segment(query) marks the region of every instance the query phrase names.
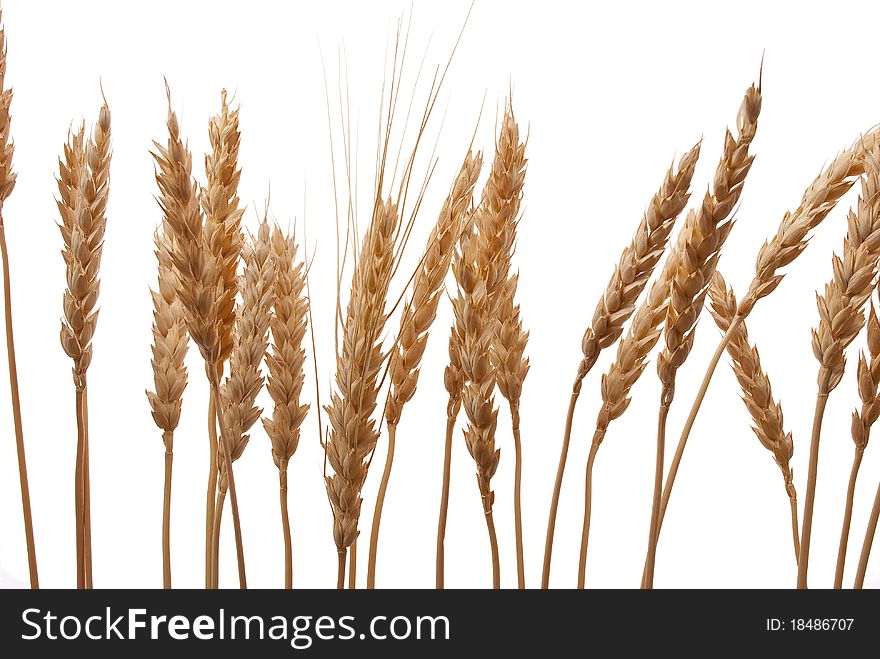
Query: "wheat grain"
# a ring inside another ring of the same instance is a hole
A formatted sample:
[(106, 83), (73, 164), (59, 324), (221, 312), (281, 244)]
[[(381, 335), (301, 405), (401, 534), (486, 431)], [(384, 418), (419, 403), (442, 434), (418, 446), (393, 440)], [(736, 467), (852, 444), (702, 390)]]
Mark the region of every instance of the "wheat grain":
[[(794, 447), (792, 435), (784, 430), (782, 407), (779, 402), (774, 401), (769, 378), (762, 368), (758, 349), (750, 343), (746, 326), (743, 321), (733, 329), (727, 349), (731, 359), (733, 370), (742, 391), (742, 399), (753, 421), (752, 429), (764, 448), (771, 452), (777, 465), (781, 471), (790, 505), (795, 558), (797, 560), (800, 545), (797, 518), (797, 500), (791, 465)], [(738, 304), (733, 290), (728, 287), (720, 272), (715, 271), (709, 290), (711, 304), (710, 311), (721, 332), (727, 333), (737, 313)]]
[(397, 338), (389, 359), (390, 388), (384, 414), (388, 424), (389, 443), (385, 463), (376, 501), (371, 532), (367, 579), (367, 588), (375, 587), (376, 558), (382, 511), (393, 462), (396, 433), (404, 405), (414, 396), (420, 373), (419, 367), (427, 344), (430, 329), (435, 319), (442, 293), (444, 281), (449, 271), (454, 251), (473, 202), (473, 189), (482, 166), (482, 157), (480, 153), (473, 155), (469, 151), (431, 232), (413, 281), (413, 295), (402, 316)]
[(650, 201), (630, 243), (622, 252), (613, 274), (595, 310), (591, 325), (585, 332), (581, 345), (583, 357), (579, 364), (567, 414), (562, 446), (551, 503), (546, 538), (541, 588), (549, 588), (549, 577), (559, 500), (570, 444), (574, 413), (584, 378), (594, 365), (601, 351), (619, 339), (625, 324), (633, 314), (637, 302), (667, 247), (670, 235), (676, 221), (690, 198), (690, 185), (699, 156), (702, 143), (698, 143), (679, 160), (677, 171), (671, 165), (659, 189)]

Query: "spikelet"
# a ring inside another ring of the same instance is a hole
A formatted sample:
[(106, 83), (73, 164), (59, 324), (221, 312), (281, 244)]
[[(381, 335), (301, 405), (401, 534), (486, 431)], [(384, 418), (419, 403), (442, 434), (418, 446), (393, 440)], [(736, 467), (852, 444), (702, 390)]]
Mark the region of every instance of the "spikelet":
[(305, 293), (306, 270), (304, 264), (297, 260), (297, 246), (293, 236), (286, 236), (277, 226), (272, 229), (271, 244), (271, 259), (274, 272), (274, 310), (270, 322), (272, 344), (266, 355), (268, 370), (267, 389), (274, 403), (272, 418), (263, 418), (263, 425), (271, 441), (272, 457), (279, 470), (290, 460), (297, 448), (300, 435), (300, 427), (310, 406), (300, 402), (305, 376), (304, 370), (305, 352), (302, 346), (307, 327), (309, 303)]
[(351, 293), (346, 313), (341, 350), (337, 356), (336, 388), (326, 409), (330, 424), (329, 436), (325, 449), (333, 474), (324, 478), (334, 518), (333, 535), (338, 551), (342, 552), (356, 540), (362, 499), (361, 493), (367, 473), (368, 462), (378, 439), (378, 427), (373, 416), (377, 403), (379, 373), (385, 357), (381, 345), (387, 315), (385, 309), (388, 290), (395, 263), (395, 247), (399, 219), (397, 206), (389, 199), (385, 201), (377, 200), (370, 226), (364, 238), (352, 281)]
[(853, 440), (857, 450), (864, 450), (868, 444), (870, 429), (880, 416), (880, 397), (877, 392), (880, 387), (880, 325), (872, 302), (867, 321), (867, 343), (870, 360), (861, 352), (859, 358), (857, 375), (859, 396), (862, 403), (861, 409), (853, 412), (851, 431)]
[(826, 285), (824, 295), (816, 295), (820, 319), (818, 327), (814, 330), (812, 343), (814, 354), (821, 365), (819, 381), (825, 393), (830, 392), (839, 384), (845, 369), (844, 351), (865, 325), (864, 306), (873, 288), (878, 272), (878, 259), (880, 255), (880, 145), (866, 155), (866, 172), (862, 179), (862, 190), (856, 209), (850, 211), (848, 217), (848, 230), (841, 256), (833, 255), (833, 279)]
[[(146, 393), (152, 409), (152, 416), (157, 426), (166, 433), (172, 433), (177, 427), (181, 413), (183, 393), (187, 384), (187, 370), (184, 363), (188, 344), (183, 306), (177, 296), (178, 284), (171, 260), (169, 238), (159, 231), (155, 234), (156, 254), (158, 265), (158, 289), (151, 291), (154, 309), (152, 357), (155, 391)], [(167, 435), (162, 436), (169, 450)]]
[(401, 319), (401, 324), (396, 344), (390, 359), (390, 391), (385, 410), (386, 419), (390, 425), (398, 425), (404, 404), (411, 399), (415, 392), (419, 376), (419, 366), (427, 343), (429, 330), (435, 318), (443, 290), (443, 284), (450, 267), (456, 245), (470, 216), (474, 187), (482, 165), (482, 156), (478, 152), (475, 157), (469, 152), (451, 190), (444, 203), (437, 222), (428, 239), (427, 246), (413, 284), (413, 297)]
[(755, 136), (762, 102), (760, 83), (747, 89), (737, 116), (737, 137), (728, 130), (725, 135), (723, 155), (716, 169), (711, 192), (707, 191), (698, 210), (689, 213), (683, 230), (684, 244), (678, 247), (678, 266), (672, 279), (670, 298), (665, 326), (665, 347), (658, 359), (657, 367), (659, 377), (664, 386), (664, 398), (671, 398), (676, 372), (688, 357), (693, 343), (695, 330), (720, 253), (733, 225), (731, 215), (741, 195), (745, 180), (755, 157), (749, 154), (749, 148)]
[[(274, 301), (274, 262), (272, 258), (271, 237), (268, 220), (264, 217), (259, 226), (257, 234), (245, 242), (242, 252), (244, 272), (240, 286), (242, 299), (236, 313), (234, 344), (230, 359), (229, 375), (220, 389), (221, 401), (228, 438), (231, 458), (234, 462), (241, 456), (249, 440), (249, 430), (260, 416), (262, 410), (256, 406), (256, 399), (265, 382), (260, 368), (268, 346), (271, 314)], [(221, 490), (227, 489), (226, 476), (227, 466), (221, 456), (219, 460)]]

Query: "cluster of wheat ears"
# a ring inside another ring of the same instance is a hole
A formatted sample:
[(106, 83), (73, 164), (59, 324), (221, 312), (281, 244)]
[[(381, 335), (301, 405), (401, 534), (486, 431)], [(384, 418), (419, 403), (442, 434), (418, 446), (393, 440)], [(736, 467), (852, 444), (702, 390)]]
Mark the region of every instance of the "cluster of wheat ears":
[[(585, 587), (594, 462), (611, 422), (627, 412), (632, 390), (655, 348), (660, 391), (653, 499), (642, 587), (652, 588), (658, 538), (686, 443), (717, 364), (727, 351), (757, 437), (779, 466), (790, 508), (798, 587), (806, 587), (822, 419), (828, 396), (843, 380), (846, 348), (864, 329), (869, 353), (860, 355), (856, 374), (860, 408), (853, 413), (854, 462), (847, 492), (835, 585), (841, 588), (857, 475), (873, 424), (880, 415), (880, 324), (872, 301), (880, 267), (880, 128), (867, 132), (832, 159), (807, 188), (797, 208), (783, 216), (777, 232), (759, 248), (753, 282), (739, 300), (717, 268), (752, 164), (762, 100), (760, 77), (746, 91), (707, 192), (689, 208), (692, 179), (702, 146), (696, 143), (666, 173), (620, 257), (587, 328), (568, 409), (548, 523), (541, 586), (548, 588), (557, 512), (576, 408), (583, 382), (604, 349), (617, 345), (617, 357), (601, 379), (601, 402), (586, 466), (584, 515), (577, 586)], [(508, 402), (515, 466), (514, 507), (517, 584), (526, 588), (522, 535), (520, 401), (529, 367), (528, 339), (517, 300), (518, 274), (512, 266), (527, 167), (526, 141), (509, 102), (505, 106), (484, 185), (476, 194), (484, 156), (469, 146), (416, 266), (399, 295), (391, 291), (430, 177), (416, 181), (415, 159), (447, 69), (437, 68), (414, 141), (400, 168), (390, 145), (398, 98), (401, 60), (395, 48), (391, 81), (384, 89), (375, 183), (367, 228), (359, 237), (352, 204), (348, 204), (346, 256), (352, 273), (345, 307), (342, 302), (344, 263), (337, 262), (335, 385), (326, 406), (315, 400), (324, 458), (324, 478), (338, 560), (337, 587), (356, 587), (355, 565), (365, 482), (385, 427), (385, 461), (372, 519), (366, 584), (375, 587), (380, 524), (400, 421), (407, 402), (416, 394), (422, 357), (449, 279), (454, 322), (448, 341), (449, 360), (443, 375), (448, 401), (436, 557), (436, 587), (444, 587), (444, 547), (455, 427), (463, 407), (465, 445), (475, 464), (477, 489), (489, 536), (494, 588), (500, 587), (500, 557), (493, 517), (495, 494), (491, 484), (502, 454), (497, 446), (498, 392)], [(246, 566), (234, 471), (257, 421), (261, 420), (278, 473), (286, 588), (293, 586), (287, 475), (309, 407), (304, 391), (311, 314), (308, 260), (296, 237), (269, 221), (268, 207), (254, 235), (244, 235), (239, 194), (239, 110), (223, 92), (219, 112), (208, 121), (210, 147), (201, 181), (193, 170), (191, 154), (168, 93), (167, 135), (154, 143), (157, 214), (152, 360), (155, 387), (146, 395), (165, 449), (162, 545), (165, 588), (171, 588), (170, 525), (173, 445), (188, 379), (185, 357), (191, 341), (203, 358), (210, 391), (207, 430), (209, 452), (205, 520), (205, 587), (217, 588), (221, 519), (229, 495), (241, 588), (246, 587)], [(99, 276), (110, 182), (111, 114), (105, 98), (94, 127), (71, 129), (59, 160), (56, 197), (66, 276), (60, 337), (63, 350), (73, 361), (77, 438), (74, 491), (78, 588), (92, 587), (87, 374), (98, 317)], [(819, 301), (813, 348), (818, 364), (818, 389), (801, 523), (791, 466), (793, 442), (745, 324), (757, 303), (774, 291), (819, 224), (857, 181), (862, 195), (848, 214), (848, 233)], [(683, 429), (669, 470), (664, 469), (667, 418), (674, 398), (677, 372), (689, 355), (708, 295), (709, 313), (723, 334)], [(31, 586), (39, 587), (15, 360), (7, 246), (0, 212), (7, 350)], [(15, 186), (10, 121), (11, 90), (5, 87), (6, 40), (0, 27), (0, 208)], [(880, 512), (879, 486), (861, 551), (855, 586), (861, 588)], [(275, 407), (261, 410), (256, 400), (264, 385)], [(396, 335), (388, 327), (391, 317), (400, 318)], [(672, 231), (682, 214), (685, 218), (675, 240)]]

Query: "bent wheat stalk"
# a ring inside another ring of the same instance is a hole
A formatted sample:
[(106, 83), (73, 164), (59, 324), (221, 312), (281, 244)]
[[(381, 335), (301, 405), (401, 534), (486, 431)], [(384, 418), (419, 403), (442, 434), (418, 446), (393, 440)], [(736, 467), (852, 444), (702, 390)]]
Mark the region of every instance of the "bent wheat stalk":
[(5, 87), (6, 56), (5, 31), (2, 24), (2, 13), (0, 13), (0, 259), (2, 263), (6, 342), (9, 377), (19, 476), (30, 584), (32, 589), (39, 589), (39, 584), (25, 451), (13, 329), (9, 259), (2, 208), (4, 203), (11, 193), (15, 185), (16, 175), (12, 168), (12, 160), (14, 147), (10, 135), (10, 106), (12, 98), (12, 90)]
[(170, 534), (171, 495), (174, 433), (179, 422), (182, 405), (182, 397), (187, 384), (187, 371), (184, 363), (188, 341), (182, 304), (177, 297), (178, 282), (174, 273), (168, 236), (162, 231), (157, 231), (155, 239), (158, 268), (158, 289), (151, 292), (154, 308), (152, 358), (155, 392), (146, 391), (155, 424), (163, 433), (162, 437), (165, 448), (165, 464), (162, 535), (163, 573), (163, 586), (167, 589), (172, 587), (171, 573)]
[(309, 303), (305, 291), (306, 267), (297, 257), (298, 248), (293, 236), (286, 236), (276, 225), (271, 234), (271, 259), (274, 272), (274, 312), (270, 317), (271, 345), (265, 356), (268, 369), (267, 390), (274, 403), (272, 418), (262, 418), (263, 425), (270, 439), (273, 460), (278, 469), (284, 550), (285, 588), (292, 589), (292, 544), (288, 511), (287, 474), (288, 465), (298, 447), (301, 426), (310, 406), (300, 402), (305, 379), (305, 352), (303, 344), (308, 323)]
[(717, 366), (737, 326), (749, 316), (757, 302), (770, 294), (778, 287), (785, 275), (781, 270), (792, 263), (809, 244), (811, 233), (834, 208), (839, 200), (865, 171), (865, 154), (880, 143), (880, 127), (859, 138), (852, 146), (843, 151), (822, 171), (805, 191), (799, 206), (794, 211), (786, 212), (775, 235), (760, 248), (756, 261), (755, 274), (746, 295), (741, 299), (737, 313), (710, 360), (684, 426), (666, 478), (659, 513), (659, 523), (662, 525), (674, 481), (689, 437)]
[(689, 188), (700, 152), (699, 142), (679, 160), (677, 171), (671, 165), (660, 188), (651, 199), (631, 243), (623, 251), (609, 283), (596, 308), (591, 326), (586, 330), (582, 342), (583, 358), (579, 364), (566, 418), (563, 442), (552, 495), (546, 536), (542, 577), (542, 588), (548, 588), (556, 521), (563, 477), (570, 445), (574, 413), (584, 378), (594, 365), (601, 351), (620, 339), (625, 324), (635, 310), (637, 301), (665, 250), (674, 224), (690, 198)]
[[(156, 179), (160, 194), (157, 200), (163, 213), (165, 228), (171, 238), (171, 258), (179, 284), (178, 297), (184, 308), (187, 332), (196, 344), (205, 363), (207, 377), (216, 409), (222, 409), (219, 392), (221, 343), (219, 331), (218, 312), (225, 293), (216, 286), (216, 273), (223, 263), (210, 251), (199, 204), (198, 187), (192, 176), (192, 156), (181, 138), (177, 117), (171, 108), (170, 91), (166, 86), (169, 105), (167, 119), (168, 138), (165, 146), (155, 141), (152, 155), (157, 166)], [(232, 506), (240, 581), (242, 586), (246, 585), (244, 558), (235, 484), (228, 435), (222, 413), (217, 415), (220, 427), (219, 448), (223, 462), (230, 466), (226, 471)]]
[(698, 210), (690, 214), (683, 231), (684, 243), (678, 248), (680, 256), (671, 284), (670, 300), (665, 325), (665, 347), (657, 361), (657, 372), (662, 386), (658, 416), (657, 451), (652, 508), (647, 550), (644, 588), (652, 588), (657, 542), (660, 528), (659, 513), (663, 480), (666, 422), (674, 396), (677, 372), (689, 356), (709, 285), (725, 242), (733, 226), (732, 214), (741, 196), (744, 184), (755, 157), (749, 150), (756, 134), (762, 101), (760, 81), (747, 89), (737, 115), (737, 136), (726, 131), (722, 156), (716, 168), (711, 192), (707, 191)]
[(798, 588), (806, 589), (811, 540), (812, 520), (818, 469), (819, 447), (823, 416), (829, 395), (841, 381), (845, 367), (844, 350), (855, 338), (865, 324), (864, 306), (869, 297), (878, 273), (878, 260), (880, 254), (880, 151), (879, 147), (866, 154), (866, 172), (862, 179), (862, 192), (856, 210), (851, 210), (848, 216), (848, 230), (841, 256), (833, 255), (833, 279), (826, 285), (824, 295), (817, 297), (820, 324), (813, 332), (813, 352), (819, 362), (818, 389), (811, 443), (809, 468), (801, 536), (801, 547), (798, 564)]
[(861, 409), (853, 412), (851, 429), (851, 433), (855, 446), (852, 468), (847, 490), (846, 501), (836, 568), (834, 587), (838, 589), (842, 588), (843, 577), (854, 502), (855, 488), (864, 452), (869, 441), (871, 428), (880, 415), (880, 395), (877, 390), (880, 385), (880, 325), (872, 302), (867, 321), (867, 344), (870, 355), (870, 362), (865, 356), (864, 352), (860, 353), (857, 372), (858, 391), (862, 404)]
[(91, 588), (90, 522), (88, 518), (88, 451), (86, 375), (93, 355), (92, 341), (97, 324), (98, 310), (99, 273), (106, 223), (105, 213), (109, 188), (110, 142), (110, 112), (105, 100), (101, 108), (98, 121), (89, 140), (85, 139), (84, 127), (74, 136), (70, 137), (65, 148), (65, 161), (59, 161), (58, 189), (60, 198), (57, 202), (62, 221), (59, 225), (64, 244), (62, 255), (66, 266), (67, 286), (63, 298), (64, 316), (62, 320), (60, 337), (63, 350), (73, 361), (73, 376), (76, 392), (77, 436), (77, 453), (75, 475), (77, 570), (77, 588)]
[(404, 406), (415, 394), (420, 372), (419, 368), (442, 295), (444, 281), (449, 271), (454, 250), (473, 201), (473, 189), (482, 165), (482, 156), (468, 153), (431, 233), (414, 279), (412, 299), (405, 309), (389, 366), (390, 389), (385, 408), (385, 416), (388, 427), (389, 443), (373, 516), (368, 560), (367, 589), (374, 588), (379, 531), (383, 507), (392, 468), (397, 429)]
[(854, 585), (855, 590), (863, 587), (867, 569), (867, 565), (877, 527), (880, 520), (880, 483), (878, 487), (875, 497), (870, 515), (857, 569)]
[[(774, 401), (769, 378), (762, 368), (758, 348), (751, 344), (745, 323), (741, 322), (733, 331), (727, 348), (733, 370), (742, 391), (742, 399), (753, 421), (752, 429), (762, 445), (773, 454), (774, 459), (782, 474), (790, 509), (795, 562), (800, 552), (797, 499), (791, 466), (794, 445), (792, 435), (784, 430), (782, 409), (779, 402)], [(727, 286), (720, 272), (715, 271), (709, 291), (711, 305), (710, 311), (721, 332), (726, 334), (739, 306), (733, 291)]]

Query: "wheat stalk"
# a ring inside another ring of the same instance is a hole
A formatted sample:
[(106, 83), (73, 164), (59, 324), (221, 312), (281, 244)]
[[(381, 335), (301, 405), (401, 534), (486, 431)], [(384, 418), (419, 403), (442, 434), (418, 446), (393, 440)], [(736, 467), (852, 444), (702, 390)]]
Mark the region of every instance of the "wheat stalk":
[[(785, 433), (781, 405), (773, 399), (772, 388), (769, 378), (762, 368), (759, 353), (756, 347), (750, 343), (746, 323), (740, 323), (731, 334), (731, 339), (727, 347), (733, 370), (742, 391), (742, 399), (753, 420), (753, 430), (763, 447), (771, 452), (782, 474), (785, 488), (789, 500), (794, 551), (796, 562), (799, 552), (799, 537), (797, 499), (791, 464), (794, 447), (791, 433)], [(711, 282), (709, 293), (711, 304), (710, 311), (719, 329), (726, 334), (737, 312), (738, 304), (733, 290), (727, 286), (720, 272), (716, 271)]]
[[(658, 376), (662, 385), (658, 418), (657, 451), (651, 521), (643, 587), (652, 589), (656, 547), (661, 526), (660, 513), (663, 485), (663, 469), (667, 418), (674, 396), (676, 374), (689, 355), (693, 344), (695, 331), (703, 306), (708, 288), (723, 246), (733, 225), (732, 213), (741, 195), (746, 178), (755, 158), (748, 151), (756, 134), (762, 101), (760, 77), (757, 86), (753, 84), (746, 91), (737, 116), (737, 136), (726, 130), (722, 156), (716, 169), (711, 192), (707, 191), (698, 210), (690, 215), (684, 228), (685, 244), (679, 248), (679, 264), (672, 280), (669, 305), (665, 325), (665, 346), (657, 362)], [(670, 479), (667, 486), (671, 490), (674, 481)]]
[(863, 587), (866, 574), (868, 561), (877, 527), (880, 520), (880, 483), (878, 487), (874, 500), (871, 512), (870, 513), (856, 574), (854, 585), (855, 590)]
[(364, 238), (353, 276), (344, 329), (341, 349), (337, 356), (336, 388), (326, 409), (330, 423), (329, 437), (325, 444), (326, 456), (334, 474), (324, 477), (333, 515), (333, 534), (341, 570), (340, 577), (344, 580), (345, 557), (348, 549), (357, 539), (363, 488), (370, 458), (378, 440), (378, 429), (373, 413), (376, 407), (379, 387), (378, 378), (385, 356), (382, 350), (382, 333), (387, 320), (386, 299), (395, 264), (395, 249), (399, 223), (398, 207), (390, 199), (383, 201), (377, 198), (369, 228)]
[(11, 193), (15, 185), (16, 175), (12, 168), (12, 162), (14, 147), (10, 134), (10, 108), (12, 97), (12, 90), (6, 87), (5, 82), (7, 50), (5, 40), (5, 30), (2, 24), (2, 12), (0, 12), (0, 259), (2, 263), (6, 342), (9, 377), (20, 485), (23, 517), (31, 589), (38, 589), (39, 585), (30, 497), (23, 432), (21, 409), (14, 341), (9, 260), (2, 209), (4, 203)]
[(659, 189), (650, 201), (630, 243), (623, 251), (607, 286), (596, 307), (591, 325), (585, 332), (582, 342), (583, 358), (579, 364), (568, 409), (562, 446), (551, 503), (546, 538), (541, 588), (548, 589), (554, 536), (561, 488), (570, 445), (574, 413), (584, 378), (592, 368), (602, 350), (612, 345), (620, 338), (625, 324), (633, 314), (638, 299), (644, 290), (658, 262), (665, 251), (673, 226), (689, 200), (689, 190), (702, 143), (698, 143), (679, 160), (677, 171), (671, 164)]
[[(215, 269), (214, 277), (217, 294), (217, 316), (220, 347), (218, 370), (221, 378), (232, 350), (235, 319), (235, 303), (238, 290), (238, 270), (243, 240), (241, 225), (243, 210), (239, 206), (237, 191), (241, 171), (238, 167), (238, 155), (240, 142), (239, 109), (232, 109), (228, 103), (226, 90), (221, 90), (221, 110), (209, 120), (208, 133), (211, 150), (205, 157), (206, 187), (201, 189), (200, 201), (205, 220), (205, 234), (209, 251), (220, 266)], [(211, 564), (215, 552), (212, 546), (218, 476), (217, 411), (213, 402), (209, 402), (208, 424), (210, 461), (206, 503), (206, 588), (209, 584), (216, 570)]]
[(298, 247), (293, 236), (287, 236), (276, 226), (272, 231), (270, 246), (272, 267), (274, 272), (273, 290), (274, 306), (270, 321), (271, 345), (265, 356), (268, 369), (267, 390), (274, 403), (272, 418), (262, 418), (263, 425), (270, 439), (273, 461), (278, 469), (285, 558), (285, 588), (292, 588), (292, 547), (287, 500), (287, 467), (298, 446), (301, 426), (310, 406), (300, 401), (305, 380), (305, 352), (303, 344), (308, 323), (309, 303), (306, 293), (306, 267), (297, 258)]
[[(223, 266), (209, 249), (199, 203), (198, 185), (192, 177), (192, 157), (186, 144), (182, 141), (177, 117), (171, 108), (170, 91), (166, 86), (169, 104), (167, 119), (168, 139), (165, 145), (154, 142), (155, 150), (152, 154), (157, 167), (156, 180), (159, 190), (158, 202), (163, 213), (165, 228), (171, 238), (171, 258), (179, 284), (178, 297), (184, 307), (187, 332), (196, 344), (204, 361), (215, 407), (220, 409), (220, 372), (221, 341), (219, 332), (218, 311), (224, 292), (217, 287), (217, 270)], [(244, 586), (246, 582), (243, 548), (233, 470), (229, 467), (227, 472), (235, 532), (240, 584)], [(225, 463), (231, 464), (231, 451), (222, 413), (218, 418), (220, 429), (219, 449)]]
[(82, 127), (77, 135), (70, 137), (65, 148), (65, 161), (60, 163), (58, 185), (60, 198), (57, 202), (62, 220), (59, 226), (64, 244), (62, 255), (65, 263), (67, 286), (63, 298), (63, 316), (60, 336), (62, 348), (73, 361), (73, 376), (76, 393), (76, 407), (78, 436), (75, 476), (75, 491), (77, 538), (77, 587), (91, 589), (91, 560), (87, 410), (87, 371), (93, 355), (92, 341), (97, 324), (98, 310), (99, 273), (106, 223), (105, 213), (109, 189), (110, 143), (110, 112), (105, 100), (101, 108), (98, 121), (87, 141)]
[(241, 282), (241, 304), (237, 307), (232, 350), (229, 363), (229, 375), (220, 389), (221, 415), (225, 423), (231, 459), (228, 465), (225, 460), (219, 460), (219, 478), (213, 534), (213, 585), (217, 588), (219, 573), (219, 542), (223, 508), (229, 483), (227, 475), (233, 462), (240, 458), (248, 443), (250, 430), (263, 411), (256, 405), (256, 399), (265, 382), (260, 368), (269, 344), (271, 313), (274, 302), (274, 262), (272, 258), (271, 235), (268, 218), (264, 216), (255, 235), (245, 242), (242, 252), (244, 272)]
[(419, 367), (427, 344), (430, 329), (435, 319), (443, 291), (443, 285), (450, 268), (453, 253), (472, 204), (473, 190), (482, 165), (482, 155), (468, 153), (429, 237), (413, 282), (413, 294), (403, 313), (396, 342), (389, 359), (390, 388), (385, 408), (385, 416), (388, 426), (389, 441), (385, 464), (374, 510), (370, 541), (367, 580), (367, 588), (374, 588), (377, 550), (382, 511), (392, 468), (397, 429), (404, 405), (414, 396), (420, 373)]
[[(839, 153), (833, 161), (825, 167), (806, 190), (798, 207), (784, 215), (776, 234), (762, 245), (756, 263), (755, 274), (747, 293), (740, 301), (737, 313), (711, 358), (683, 428), (667, 479), (675, 476), (688, 439), (716, 368), (736, 327), (750, 315), (757, 301), (771, 294), (786, 275), (780, 270), (793, 262), (809, 243), (812, 232), (832, 210), (839, 200), (865, 171), (866, 154), (880, 144), (880, 127), (861, 137), (850, 147)], [(668, 501), (668, 491), (665, 487), (659, 517), (662, 523)]]
[(158, 263), (158, 288), (151, 292), (154, 309), (152, 360), (155, 391), (146, 391), (154, 421), (163, 434), (165, 453), (162, 542), (163, 552), (163, 584), (166, 589), (171, 588), (170, 525), (171, 493), (174, 433), (179, 421), (182, 405), (182, 398), (187, 382), (187, 372), (184, 362), (187, 351), (188, 337), (186, 332), (183, 306), (177, 298), (178, 284), (171, 259), (170, 237), (158, 230), (155, 235), (156, 255)]
[(801, 537), (801, 548), (798, 564), (798, 588), (806, 588), (811, 539), (812, 521), (818, 467), (819, 445), (823, 416), (829, 394), (840, 383), (845, 367), (844, 351), (865, 325), (864, 306), (875, 284), (880, 256), (880, 159), (880, 144), (867, 154), (861, 193), (856, 210), (851, 210), (848, 216), (848, 230), (841, 256), (835, 254), (832, 260), (834, 278), (826, 285), (824, 295), (818, 296), (819, 324), (813, 332), (813, 352), (819, 362), (818, 391), (811, 441), (810, 458)]
[(852, 437), (855, 445), (854, 457), (849, 480), (836, 569), (834, 587), (838, 589), (842, 588), (843, 577), (848, 541), (850, 532), (856, 484), (864, 452), (869, 440), (871, 427), (880, 415), (880, 396), (877, 391), (880, 384), (880, 324), (872, 301), (867, 319), (867, 343), (870, 360), (861, 352), (858, 360), (857, 379), (859, 396), (862, 403), (861, 409), (853, 412), (851, 430)]

